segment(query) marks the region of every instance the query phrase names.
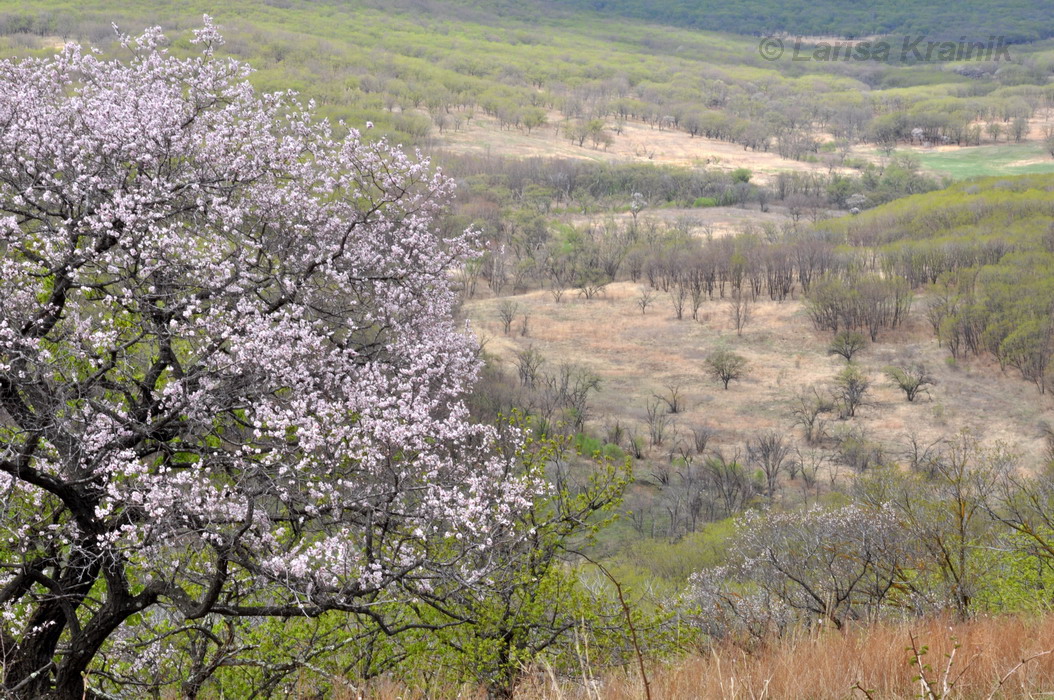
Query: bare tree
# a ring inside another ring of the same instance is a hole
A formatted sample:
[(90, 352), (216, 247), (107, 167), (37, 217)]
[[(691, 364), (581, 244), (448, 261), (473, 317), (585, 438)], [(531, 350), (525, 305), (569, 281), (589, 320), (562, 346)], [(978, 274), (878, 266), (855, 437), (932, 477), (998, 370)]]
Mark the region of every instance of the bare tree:
[(690, 291), (688, 285), (681, 282), (676, 282), (669, 288), (669, 293), (675, 314), (676, 320), (682, 320), (685, 306), (688, 300)]
[(735, 289), (728, 299), (727, 304), (728, 304), (727, 311), (729, 318), (738, 335), (742, 335), (742, 331), (752, 318), (752, 302), (749, 295), (744, 293), (739, 289)]
[(552, 373), (542, 373), (538, 378), (542, 391), (542, 401), (545, 408), (543, 416), (547, 421), (551, 420), (557, 408), (562, 409), (571, 429), (576, 432), (581, 431), (589, 415), (589, 397), (600, 388), (600, 377), (588, 370), (570, 363), (563, 363)]
[(544, 357), (536, 350), (531, 346), (524, 350), (517, 351), (515, 355), (519, 379), (522, 386), (529, 388), (534, 388), (536, 384), (539, 369), (544, 362)]
[(647, 420), (651, 445), (661, 445), (665, 439), (670, 422), (669, 413), (662, 408), (662, 403), (657, 397), (647, 404), (646, 408)]
[(796, 448), (792, 468), (792, 478), (800, 475), (806, 488), (817, 488), (819, 472), (830, 461), (827, 453), (821, 450)]
[(929, 442), (923, 441), (917, 433), (910, 433), (905, 440), (905, 446), (902, 452), (911, 471), (932, 477), (939, 469), (941, 464), (944, 460), (944, 452), (948, 441), (943, 436)]
[(654, 290), (648, 287), (642, 287), (640, 295), (636, 298), (636, 304), (641, 310), (642, 315), (645, 315), (647, 307), (649, 306), (654, 302), (656, 294)]
[(680, 413), (684, 408), (684, 400), (682, 394), (682, 385), (679, 381), (674, 383), (665, 385), (666, 394), (653, 394), (653, 397), (665, 404), (669, 413), (674, 414)]
[(786, 461), (790, 453), (790, 447), (784, 440), (781, 434), (775, 431), (768, 431), (751, 439), (748, 443), (747, 448), (748, 458), (760, 468), (765, 476), (766, 486), (766, 495), (771, 501), (778, 486), (780, 473), (784, 470)]
[(712, 451), (711, 456), (706, 459), (704, 464), (711, 489), (716, 492), (725, 517), (729, 517), (741, 511), (744, 506), (756, 494), (756, 486), (742, 467), (740, 460), (740, 453), (738, 449), (729, 456), (719, 450)]
[(835, 392), (840, 404), (842, 418), (849, 418), (854, 417), (858, 408), (865, 404), (871, 383), (866, 374), (855, 364), (850, 364), (835, 377)]
[(822, 440), (826, 435), (826, 420), (823, 416), (834, 411), (835, 405), (834, 400), (814, 387), (802, 389), (795, 398), (791, 412), (795, 423), (803, 428), (805, 440), (812, 445)]
[(504, 335), (510, 335), (511, 327), (519, 308), (518, 304), (508, 299), (504, 299), (499, 305), (498, 310), (499, 318), (502, 324)]

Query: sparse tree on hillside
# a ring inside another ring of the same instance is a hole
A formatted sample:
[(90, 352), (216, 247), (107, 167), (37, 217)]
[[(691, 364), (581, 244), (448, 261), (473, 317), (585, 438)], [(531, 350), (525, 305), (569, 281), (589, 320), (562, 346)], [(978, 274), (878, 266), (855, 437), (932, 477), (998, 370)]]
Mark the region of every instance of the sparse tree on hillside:
[(800, 390), (793, 403), (791, 412), (794, 418), (794, 423), (802, 426), (806, 441), (811, 444), (821, 441), (826, 435), (826, 420), (823, 416), (834, 411), (836, 403), (826, 393), (819, 390), (815, 387)]
[(641, 289), (641, 293), (636, 300), (636, 304), (641, 310), (642, 315), (645, 315), (647, 308), (655, 301), (655, 290), (646, 287)]
[(761, 469), (765, 477), (766, 497), (772, 499), (779, 484), (779, 476), (784, 470), (791, 451), (789, 444), (785, 442), (781, 434), (775, 431), (769, 431), (752, 438), (747, 445), (748, 458)]
[(747, 363), (746, 359), (735, 353), (725, 350), (719, 350), (712, 353), (706, 358), (705, 363), (708, 373), (723, 384), (723, 388), (727, 390), (730, 382), (741, 378), (746, 371)]
[(529, 136), (534, 129), (545, 126), (548, 120), (544, 111), (539, 108), (532, 107), (525, 109), (522, 116), (521, 123)]
[(829, 355), (837, 355), (843, 357), (847, 362), (851, 362), (854, 356), (866, 346), (866, 339), (864, 335), (855, 331), (843, 330), (836, 334), (828, 347), (827, 351)]
[(835, 391), (840, 404), (842, 417), (847, 418), (855, 417), (858, 408), (865, 404), (867, 395), (869, 391), (871, 382), (867, 375), (856, 365), (851, 363), (835, 377)]
[(887, 377), (899, 388), (904, 391), (908, 401), (913, 402), (919, 394), (926, 391), (926, 387), (936, 383), (934, 378), (923, 364), (915, 363), (906, 368), (890, 367), (885, 370)]
[(728, 299), (728, 305), (727, 310), (729, 318), (737, 334), (741, 336), (743, 330), (751, 319), (753, 314), (752, 301), (748, 294), (741, 290), (734, 290)]
[(509, 335), (511, 331), (511, 327), (519, 308), (518, 304), (508, 299), (504, 299), (499, 305), (498, 314), (503, 327), (503, 331), (505, 335)]

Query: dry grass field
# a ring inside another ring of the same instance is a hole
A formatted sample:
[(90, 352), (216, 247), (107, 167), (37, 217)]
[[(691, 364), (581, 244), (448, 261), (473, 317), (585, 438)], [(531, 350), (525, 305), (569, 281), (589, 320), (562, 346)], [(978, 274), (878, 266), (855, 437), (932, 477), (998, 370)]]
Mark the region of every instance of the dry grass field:
[[(775, 429), (801, 439), (790, 412), (794, 396), (804, 388), (827, 385), (845, 364), (843, 358), (825, 354), (831, 334), (814, 330), (800, 299), (778, 303), (762, 298), (753, 306), (751, 320), (738, 337), (729, 318), (727, 301), (704, 302), (697, 320), (676, 320), (669, 296), (659, 292), (644, 316), (636, 303), (643, 286), (622, 281), (608, 286), (603, 296), (588, 301), (569, 290), (560, 304), (545, 290), (510, 298), (529, 316), (529, 336), (503, 335), (496, 298), (467, 301), (466, 311), (488, 352), (499, 358), (510, 373), (515, 374), (514, 352), (531, 346), (540, 352), (551, 366), (567, 361), (586, 367), (602, 378), (601, 390), (593, 402), (590, 426), (599, 434), (616, 419), (645, 435), (646, 406), (653, 395), (679, 383), (686, 399), (687, 410), (671, 417), (683, 439), (691, 426), (706, 424), (717, 429), (717, 445), (735, 449), (760, 430)], [(1004, 442), (1020, 455), (1024, 466), (1038, 465), (1044, 446), (1040, 426), (1054, 422), (1052, 399), (1012, 373), (1001, 373), (996, 363), (976, 358), (952, 364), (937, 343), (916, 302), (910, 323), (896, 331), (885, 331), (856, 358), (872, 379), (871, 401), (852, 420), (830, 420), (828, 433), (854, 429), (883, 444), (894, 456), (913, 434), (926, 443), (967, 430), (986, 443)], [(927, 394), (910, 404), (882, 373), (887, 366), (923, 362), (938, 380)], [(744, 380), (732, 382), (727, 392), (705, 372), (704, 358), (721, 347), (743, 355), (750, 363)], [(650, 449), (654, 459), (672, 450), (677, 438)]]
[[(980, 618), (964, 623), (940, 618), (901, 624), (881, 624), (840, 632), (816, 628), (750, 652), (734, 647), (716, 647), (668, 664), (647, 666), (649, 690), (654, 700), (760, 700), (764, 698), (809, 698), (815, 700), (922, 698), (929, 700), (1039, 698), (1054, 695), (1054, 626), (1054, 615), (1035, 619), (1019, 617)], [(533, 670), (514, 696), (521, 700), (639, 700), (646, 695), (639, 672), (629, 669), (587, 672), (587, 681), (572, 683), (543, 668)], [(422, 700), (430, 695), (382, 682), (359, 694), (349, 694), (347, 698)], [(483, 700), (487, 695), (477, 688), (445, 689), (442, 696)], [(922, 666), (913, 663), (912, 641), (921, 654)]]
[(553, 113), (547, 126), (533, 130), (530, 135), (520, 130), (501, 130), (495, 118), (479, 114), (466, 126), (457, 131), (448, 130), (436, 139), (437, 147), (457, 153), (481, 153), (519, 157), (554, 157), (616, 162), (648, 162), (662, 165), (703, 166), (720, 170), (731, 170), (744, 167), (755, 173), (752, 181), (766, 185), (777, 172), (828, 172), (827, 166), (821, 163), (811, 163), (781, 158), (775, 151), (752, 151), (733, 143), (691, 136), (685, 131), (659, 128), (651, 125), (633, 121), (627, 122), (621, 135), (613, 135), (612, 144), (606, 148), (593, 148), (587, 140), (584, 146), (577, 146), (563, 135), (563, 122), (557, 113)]
[[(770, 205), (767, 211), (762, 212), (756, 203), (741, 206), (693, 208), (669, 207), (651, 209), (647, 210), (647, 218), (663, 226), (669, 227), (687, 222), (688, 231), (692, 236), (702, 237), (709, 235), (717, 237), (739, 234), (750, 228), (755, 230), (770, 226), (780, 229), (792, 221), (786, 207), (778, 205)], [(604, 216), (571, 214), (564, 217), (567, 222), (575, 226), (584, 226), (590, 223), (604, 222), (611, 217), (624, 226), (629, 226), (632, 218), (630, 213), (624, 212)]]
[[(719, 170), (750, 169), (753, 173), (752, 182), (769, 185), (778, 172), (853, 173), (851, 168), (832, 167), (821, 158), (814, 163), (782, 158), (774, 151), (751, 151), (733, 143), (691, 136), (685, 132), (629, 120), (607, 148), (594, 148), (588, 143), (578, 147), (563, 135), (563, 120), (556, 111), (549, 115), (550, 124), (529, 133), (515, 129), (500, 129), (497, 119), (479, 113), (458, 131), (448, 130), (434, 138), (436, 147), (456, 153), (480, 153), (519, 157), (552, 157), (617, 162), (647, 162), (665, 165), (705, 167)], [(896, 152), (913, 154), (921, 158), (923, 168), (934, 174), (953, 174), (957, 177), (1001, 173), (1001, 168), (1054, 167), (1047, 153), (1041, 148), (1046, 132), (1054, 123), (1054, 109), (1039, 110), (1029, 122), (1029, 128), (1021, 143), (991, 143), (987, 134), (981, 146), (900, 144)], [(874, 145), (861, 143), (853, 147), (847, 156), (881, 165), (890, 159)], [(943, 158), (970, 161), (969, 169), (947, 167)], [(820, 141), (831, 140), (829, 133), (817, 131), (814, 137)], [(998, 161), (993, 163), (994, 150)]]
[[(847, 698), (1023, 698), (1046, 697), (1054, 687), (1054, 654), (1047, 653), (1017, 667), (1022, 660), (1054, 649), (1054, 618), (1048, 617), (1036, 622), (1017, 618), (985, 619), (959, 624), (937, 619), (906, 625), (876, 625), (846, 633), (813, 631), (752, 653), (732, 648), (719, 648), (675, 665), (655, 669), (650, 680), (653, 698), (718, 698), (728, 700), (771, 698), (811, 698), (815, 700), (841, 700)], [(523, 697), (563, 698), (567, 700), (594, 697), (610, 700), (628, 700), (642, 697), (642, 685), (637, 677), (612, 675), (600, 679), (598, 692), (569, 691), (549, 685)], [(929, 646), (922, 659), (931, 688), (916, 680), (920, 666), (912, 664), (912, 635), (919, 649)]]

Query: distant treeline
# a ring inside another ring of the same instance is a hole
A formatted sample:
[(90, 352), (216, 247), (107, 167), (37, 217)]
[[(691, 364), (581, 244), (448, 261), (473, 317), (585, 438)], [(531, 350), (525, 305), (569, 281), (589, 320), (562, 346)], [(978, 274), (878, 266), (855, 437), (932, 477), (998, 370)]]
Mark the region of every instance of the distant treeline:
[(730, 170), (645, 163), (618, 163), (559, 158), (519, 158), (491, 155), (452, 154), (445, 152), (437, 156), (437, 163), (460, 183), (459, 196), (463, 199), (483, 198), (505, 207), (524, 207), (544, 214), (554, 207), (628, 207), (632, 197), (639, 194), (649, 207), (674, 206), (692, 207), (729, 206), (757, 203), (763, 210), (776, 201), (798, 212), (790, 212), (796, 220), (812, 208), (861, 209), (873, 207), (904, 196), (938, 189), (942, 183), (919, 172), (918, 163), (909, 158), (894, 158), (884, 167), (869, 165), (856, 174), (784, 172), (777, 174), (769, 186), (759, 186), (753, 182), (751, 170), (744, 168)]
[(698, 0), (552, 0), (554, 5), (638, 18), (680, 26), (737, 33), (762, 35), (784, 32), (793, 35), (855, 37), (875, 35), (924, 35), (952, 40), (967, 39), (987, 39), (989, 35), (1001, 36), (1011, 43), (1027, 42), (1054, 36), (1054, 16), (1047, 0), (942, 0), (908, 3), (897, 0), (877, 0), (866, 3), (852, 3), (824, 0), (804, 3), (793, 0), (732, 0), (716, 3)]

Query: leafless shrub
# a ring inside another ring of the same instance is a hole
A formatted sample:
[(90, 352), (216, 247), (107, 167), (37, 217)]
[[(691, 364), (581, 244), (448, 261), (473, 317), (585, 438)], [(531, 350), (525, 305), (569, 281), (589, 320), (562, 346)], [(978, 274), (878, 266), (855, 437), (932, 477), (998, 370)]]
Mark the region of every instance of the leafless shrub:
[(790, 453), (790, 447), (779, 433), (774, 431), (768, 431), (753, 438), (748, 442), (747, 449), (748, 458), (761, 469), (765, 477), (766, 495), (769, 499), (773, 497), (778, 486), (780, 473), (784, 471), (785, 463)]
[(612, 424), (607, 424), (605, 439), (607, 443), (616, 445), (621, 447), (627, 436), (627, 431), (618, 419)]
[(636, 305), (640, 308), (642, 315), (645, 315), (647, 308), (654, 302), (656, 295), (655, 290), (647, 287), (643, 287), (640, 294), (636, 300)]
[(945, 459), (944, 453), (947, 446), (947, 441), (943, 436), (930, 442), (923, 441), (917, 433), (911, 433), (905, 439), (905, 444), (901, 453), (912, 471), (931, 477), (935, 475), (940, 469), (940, 465)]
[(753, 315), (752, 302), (749, 295), (737, 289), (732, 292), (727, 302), (728, 306), (727, 311), (730, 320), (738, 335), (742, 335), (742, 331), (750, 321)]
[(518, 374), (521, 385), (528, 388), (534, 388), (538, 377), (538, 372), (541, 366), (544, 362), (544, 357), (536, 350), (531, 346), (524, 350), (517, 351), (515, 355)]
[(671, 414), (676, 414), (684, 411), (684, 400), (682, 394), (682, 385), (679, 381), (665, 386), (666, 394), (653, 394), (654, 398), (666, 405), (667, 411)]
[(662, 402), (658, 399), (654, 399), (647, 404), (646, 408), (647, 422), (651, 444), (656, 446), (663, 444), (670, 424), (670, 418), (668, 412), (664, 410)]
[(504, 335), (510, 335), (511, 327), (519, 308), (518, 304), (506, 298), (499, 304), (498, 311), (499, 318), (502, 324)]
[(827, 421), (823, 416), (833, 412), (835, 408), (835, 401), (815, 387), (801, 390), (794, 400), (791, 411), (795, 424), (802, 427), (806, 441), (812, 445), (822, 441), (826, 436)]
[(707, 425), (697, 425), (691, 427), (694, 447), (697, 454), (704, 454), (710, 442), (718, 432), (712, 427)]
[(874, 441), (862, 430), (855, 429), (843, 432), (837, 439), (837, 446), (836, 451), (841, 462), (856, 472), (861, 473), (885, 463), (886, 455), (882, 445)]

